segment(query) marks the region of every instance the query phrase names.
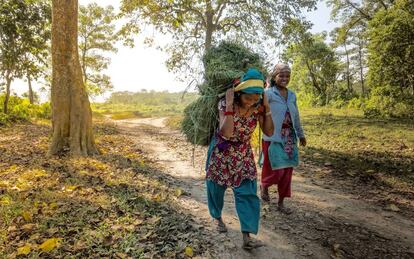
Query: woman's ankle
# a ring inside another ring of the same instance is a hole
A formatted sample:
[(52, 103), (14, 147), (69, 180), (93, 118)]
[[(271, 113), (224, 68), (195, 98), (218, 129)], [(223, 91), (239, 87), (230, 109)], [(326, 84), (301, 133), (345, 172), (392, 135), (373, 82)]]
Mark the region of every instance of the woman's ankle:
[(242, 232), (243, 240), (246, 241), (250, 240), (250, 233), (248, 232)]
[(224, 221), (223, 221), (222, 217), (218, 217), (220, 218), (214, 218), (215, 221), (219, 224), (224, 225)]

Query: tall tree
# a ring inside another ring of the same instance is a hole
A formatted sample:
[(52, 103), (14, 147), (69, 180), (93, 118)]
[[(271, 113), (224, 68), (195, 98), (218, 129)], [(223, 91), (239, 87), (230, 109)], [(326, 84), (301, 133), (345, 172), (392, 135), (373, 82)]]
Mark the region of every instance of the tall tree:
[(49, 39), (49, 35), (48, 25), (50, 22), (50, 7), (46, 1), (9, 0), (0, 2), (0, 75), (4, 81), (6, 90), (6, 94), (3, 106), (3, 112), (8, 113), (8, 105), (11, 89), (10, 90), (13, 79), (23, 77), (32, 67), (43, 59), (46, 48), (46, 44)]
[(264, 42), (267, 37), (276, 39), (280, 28), (281, 22), (291, 17), (301, 17), (301, 10), (315, 8), (315, 0), (239, 0), (198, 0), (194, 1), (186, 0), (122, 0), (122, 13), (131, 21), (127, 24), (127, 28), (132, 28), (142, 21), (152, 25), (161, 32), (171, 34), (174, 42), (164, 48), (170, 55), (166, 66), (173, 71), (192, 71), (191, 60), (195, 57), (199, 58), (213, 43), (225, 38), (236, 39), (250, 45)]
[(372, 88), (368, 109), (375, 110), (382, 115), (395, 116), (401, 116), (414, 118), (414, 31), (414, 3), (410, 0), (396, 0), (394, 6), (382, 10), (375, 14), (373, 18), (369, 23), (368, 33), (370, 40), (368, 46), (369, 59), (368, 60), (369, 68), (368, 75), (369, 83)]
[(52, 98), (52, 110), (53, 136), (49, 151), (52, 155), (67, 150), (73, 155), (91, 155), (98, 152), (94, 142), (92, 127), (92, 113), (88, 97), (83, 80), (78, 51), (78, 0), (52, 0), (52, 86), (51, 92)]
[(104, 54), (108, 52), (116, 52), (117, 50), (115, 44), (119, 38), (119, 36), (115, 29), (114, 21), (116, 20), (116, 15), (112, 6), (102, 7), (95, 3), (91, 3), (86, 6), (80, 6), (79, 11), (79, 39), (80, 59), (84, 83), (90, 96), (100, 95), (112, 89), (113, 86), (108, 75), (104, 74), (104, 71), (110, 63), (110, 59), (105, 57)]
[[(368, 22), (373, 19), (376, 13), (381, 10), (390, 8), (394, 4), (395, 0), (364, 0), (360, 1), (352, 0), (328, 0), (327, 3), (331, 6), (332, 10), (331, 17), (337, 22), (342, 23), (336, 30), (337, 32), (333, 40), (344, 50), (346, 58), (346, 75), (349, 91), (351, 90), (350, 86), (353, 85), (353, 90), (359, 84), (363, 97), (367, 95), (366, 82), (367, 46), (369, 39), (367, 34)], [(354, 77), (354, 82), (352, 79), (352, 75), (358, 75)], [(338, 47), (337, 50), (342, 51)]]
[(349, 29), (345, 27), (339, 27), (341, 28), (336, 28), (332, 33), (335, 40), (333, 44), (332, 44), (334, 48), (344, 47), (343, 48), (343, 52), (339, 50), (336, 52), (340, 55), (345, 57), (345, 74), (347, 89), (350, 94), (354, 93), (352, 76), (351, 69), (351, 59), (350, 57), (351, 55), (348, 44), (348, 39)]
[(284, 26), (282, 30), (283, 33), (282, 42), (288, 46), (283, 55), (284, 59), (293, 64), (292, 75), (292, 86), (299, 90), (312, 95), (315, 103), (323, 105), (328, 104), (331, 98), (335, 95), (338, 72), (339, 72), (339, 62), (333, 50), (325, 42), (325, 35), (314, 35), (309, 32), (311, 26), (308, 22), (304, 22), (297, 19), (290, 19)]

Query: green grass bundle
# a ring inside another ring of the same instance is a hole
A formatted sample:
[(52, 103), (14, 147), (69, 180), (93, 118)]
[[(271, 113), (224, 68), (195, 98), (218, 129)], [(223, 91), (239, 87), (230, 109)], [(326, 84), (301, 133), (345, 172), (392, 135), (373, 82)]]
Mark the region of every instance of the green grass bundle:
[(214, 46), (204, 55), (203, 59), (204, 71), (204, 83), (198, 86), (200, 97), (185, 108), (184, 113), (184, 117), (182, 123), (182, 131), (186, 136), (188, 141), (194, 144), (201, 145), (209, 145), (212, 137), (218, 126), (219, 121), (218, 110), (218, 102), (228, 88), (232, 87), (232, 81), (237, 78), (241, 77), (249, 67), (253, 67), (262, 70), (263, 66), (260, 56), (240, 44), (232, 42), (221, 42), (218, 46)]

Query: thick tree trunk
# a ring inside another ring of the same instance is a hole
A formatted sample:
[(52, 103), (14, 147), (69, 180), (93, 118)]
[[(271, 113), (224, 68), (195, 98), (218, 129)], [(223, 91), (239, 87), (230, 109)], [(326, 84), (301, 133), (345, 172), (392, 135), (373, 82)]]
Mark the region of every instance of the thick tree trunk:
[(7, 72), (6, 78), (6, 93), (3, 105), (3, 111), (6, 115), (8, 112), (8, 104), (10, 96), (10, 92), (11, 82), (12, 80), (10, 76), (10, 72)]
[(32, 105), (34, 102), (34, 96), (32, 87), (30, 74), (27, 75), (27, 76), (29, 91), (29, 100)]
[(53, 134), (52, 141), (49, 151), (51, 155), (67, 150), (73, 155), (89, 155), (97, 153), (92, 130), (92, 114), (88, 98), (83, 81), (79, 59), (78, 50), (77, 30), (78, 14), (78, 0), (52, 0), (52, 89), (51, 93), (52, 97), (52, 112)]

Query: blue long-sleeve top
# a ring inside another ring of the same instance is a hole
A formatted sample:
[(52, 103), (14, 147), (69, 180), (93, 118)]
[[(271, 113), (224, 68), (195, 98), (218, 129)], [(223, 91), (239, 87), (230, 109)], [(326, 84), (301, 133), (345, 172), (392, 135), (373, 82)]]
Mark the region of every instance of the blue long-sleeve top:
[(287, 100), (281, 95), (277, 87), (273, 86), (266, 89), (265, 93), (268, 99), (272, 115), (271, 115), (274, 125), (274, 135), (270, 136), (263, 134), (263, 140), (267, 141), (276, 142), (282, 142), (281, 133), (282, 126), (285, 116), (286, 112), (289, 111), (292, 121), (295, 132), (297, 137), (300, 138), (305, 137), (303, 129), (301, 125), (298, 107), (297, 106), (296, 96), (295, 93), (288, 89), (288, 95)]

